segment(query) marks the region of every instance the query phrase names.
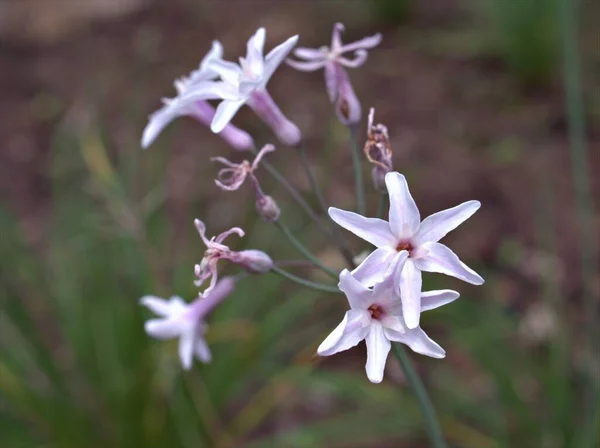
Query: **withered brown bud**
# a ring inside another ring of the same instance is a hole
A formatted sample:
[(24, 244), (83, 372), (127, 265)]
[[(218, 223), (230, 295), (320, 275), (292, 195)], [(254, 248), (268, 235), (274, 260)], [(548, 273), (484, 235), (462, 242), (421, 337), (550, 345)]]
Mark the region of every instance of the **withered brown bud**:
[(385, 184), (384, 179), (386, 174), (392, 170), (392, 152), (387, 127), (382, 124), (373, 125), (374, 113), (374, 108), (371, 108), (369, 112), (368, 123), (367, 140), (364, 147), (364, 153), (366, 157), (374, 166), (372, 172), (373, 183), (376, 190), (385, 191)]

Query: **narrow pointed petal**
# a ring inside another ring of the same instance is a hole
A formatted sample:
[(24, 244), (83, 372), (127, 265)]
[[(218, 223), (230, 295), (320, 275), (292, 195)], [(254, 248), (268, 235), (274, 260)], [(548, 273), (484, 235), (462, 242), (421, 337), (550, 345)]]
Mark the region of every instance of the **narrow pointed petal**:
[(220, 81), (205, 81), (189, 87), (179, 98), (179, 102), (182, 107), (192, 105), (198, 101), (203, 100), (223, 99), (228, 100), (238, 100), (239, 96), (235, 89), (231, 84)]
[(299, 58), (307, 60), (323, 60), (327, 57), (321, 49), (315, 49), (303, 47), (299, 47), (294, 50), (294, 55)]
[(367, 51), (363, 50), (357, 50), (353, 59), (351, 59), (344, 57), (339, 57), (337, 60), (340, 64), (346, 67), (353, 68), (357, 68), (363, 65), (366, 61), (368, 57)]
[(358, 281), (367, 287), (370, 287), (384, 280), (384, 275), (391, 262), (396, 255), (396, 252), (392, 249), (388, 247), (380, 247), (374, 251), (356, 268), (352, 272), (352, 276)]
[(400, 333), (404, 333), (406, 330), (405, 326), (404, 321), (401, 316), (395, 315), (397, 316), (391, 315), (385, 315), (380, 321), (384, 328), (393, 330)]
[(380, 33), (370, 36), (364, 38), (347, 45), (342, 46), (342, 52), (354, 51), (360, 49), (369, 49), (373, 48), (378, 45), (381, 41), (382, 37)]
[(360, 341), (364, 339), (370, 328), (370, 319), (366, 311), (348, 310), (342, 321), (319, 346), (316, 352), (321, 356), (329, 356), (339, 352), (344, 351), (357, 345)]
[(342, 227), (368, 242), (378, 247), (393, 247), (396, 243), (396, 239), (390, 230), (387, 222), (376, 218), (367, 218), (353, 212), (346, 211), (332, 207), (330, 207), (328, 213), (332, 220)]
[(415, 263), (418, 268), (423, 271), (440, 273), (455, 277), (466, 282), (476, 285), (480, 285), (484, 283), (484, 279), (465, 264), (461, 262), (457, 255), (450, 249), (446, 246), (440, 243), (427, 243), (420, 247), (428, 252), (421, 258), (416, 259)]
[(425, 311), (432, 310), (452, 302), (459, 298), (460, 294), (458, 292), (451, 290), (436, 290), (434, 291), (422, 292), (421, 297), (421, 311)]
[(444, 210), (429, 216), (423, 220), (414, 239), (420, 244), (428, 242), (437, 242), (441, 239), (448, 233), (453, 230), (473, 215), (481, 206), (481, 202), (473, 200), (461, 204), (452, 208)]
[(244, 100), (232, 101), (227, 100), (223, 100), (217, 107), (215, 117), (214, 117), (211, 125), (211, 129), (214, 133), (218, 133), (222, 131), (225, 127), (232, 119), (235, 115), (239, 109), (245, 102)]
[(396, 237), (401, 238), (409, 238), (413, 236), (419, 228), (420, 220), (420, 214), (415, 202), (410, 193), (405, 177), (401, 174), (397, 172), (391, 172), (385, 175), (385, 181), (389, 196), (390, 203), (389, 218), (389, 227)]
[(308, 61), (304, 62), (287, 59), (286, 62), (287, 64), (297, 70), (309, 72), (307, 71), (314, 71), (323, 68), (326, 64), (326, 60), (318, 61)]
[(374, 383), (379, 383), (382, 381), (386, 362), (391, 346), (390, 342), (384, 334), (384, 330), (382, 325), (378, 323), (374, 323), (365, 339), (367, 348), (367, 356), (366, 371), (369, 380)]
[(182, 330), (181, 322), (176, 319), (150, 319), (145, 324), (145, 330), (147, 334), (157, 339), (165, 340), (174, 338), (180, 335)]
[(264, 63), (263, 52), (266, 34), (265, 28), (259, 28), (255, 34), (248, 40), (247, 45), (246, 63), (255, 77), (262, 75)]
[(285, 59), (296, 44), (298, 40), (298, 36), (296, 35), (291, 37), (281, 44), (277, 46), (270, 51), (265, 58), (265, 64), (263, 78), (263, 82), (266, 84), (277, 68)]
[(400, 277), (400, 290), (403, 314), (407, 327), (410, 329), (416, 328), (419, 324), (421, 308), (421, 295), (422, 279), (421, 272), (417, 268), (413, 260), (409, 258), (404, 265)]
[(187, 331), (183, 332), (180, 337), (179, 344), (179, 349), (178, 349), (180, 360), (184, 369), (187, 370), (191, 369), (194, 351), (195, 333), (192, 328)]
[(140, 300), (140, 304), (146, 307), (151, 311), (156, 314), (160, 316), (168, 316), (172, 314), (177, 311), (183, 311), (185, 308), (185, 303), (179, 296), (174, 296), (168, 301), (159, 297), (149, 295), (145, 295)]
[(211, 362), (212, 358), (211, 352), (206, 342), (202, 337), (198, 336), (195, 341), (194, 352), (195, 356), (203, 363), (207, 363)]
[(335, 63), (330, 61), (327, 61), (324, 68), (324, 76), (325, 80), (326, 88), (330, 102), (335, 102), (338, 94), (338, 81), (339, 77), (337, 71), (343, 69)]
[(361, 310), (366, 310), (372, 303), (371, 296), (372, 298), (372, 291), (365, 286), (346, 269), (344, 269), (340, 274), (340, 280), (338, 286), (339, 288), (346, 296), (352, 309)]
[(215, 72), (227, 83), (237, 85), (237, 84), (242, 73), (242, 71), (239, 65), (235, 63), (229, 61), (221, 60), (213, 60), (208, 63), (208, 67)]
[(388, 304), (395, 300), (399, 300), (400, 280), (400, 274), (408, 257), (408, 251), (394, 252), (394, 255), (389, 260), (389, 266), (382, 274), (383, 277), (381, 281), (375, 284), (373, 288), (373, 293), (375, 297), (381, 297), (384, 299), (378, 299), (378, 303), (384, 304)]
[(152, 144), (157, 137), (169, 123), (186, 111), (184, 111), (176, 106), (175, 104), (168, 104), (155, 112), (150, 116), (149, 121), (144, 130), (141, 143), (142, 148), (145, 149)]
[(410, 349), (417, 353), (434, 358), (440, 359), (445, 357), (445, 350), (434, 341), (428, 337), (428, 335), (419, 327), (415, 329), (406, 331), (404, 334), (392, 330), (386, 329), (385, 334), (388, 339), (395, 342), (399, 342), (408, 345)]

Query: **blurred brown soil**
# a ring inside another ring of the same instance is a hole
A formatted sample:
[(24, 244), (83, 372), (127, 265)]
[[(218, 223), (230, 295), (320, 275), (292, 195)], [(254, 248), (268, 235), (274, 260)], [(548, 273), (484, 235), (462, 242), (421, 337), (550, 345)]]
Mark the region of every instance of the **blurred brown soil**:
[[(58, 124), (68, 122), (69, 115), (89, 114), (107, 126), (110, 137), (119, 151), (136, 150), (147, 115), (159, 106), (160, 97), (172, 95), (171, 81), (195, 68), (215, 37), (224, 43), (227, 59), (243, 53), (246, 39), (260, 24), (268, 28), (268, 47), (297, 32), (302, 46), (318, 46), (328, 42), (333, 21), (345, 21), (348, 41), (379, 31), (385, 36), (381, 47), (371, 52), (367, 65), (350, 73), (365, 114), (370, 106), (376, 107), (376, 121), (387, 124), (392, 140), (395, 167), (406, 174), (423, 215), (475, 198), (484, 205), (466, 231), (448, 237), (465, 260), (479, 259), (493, 267), (498, 263), (499, 250), (507, 240), (515, 240), (528, 250), (536, 247), (534, 211), (540, 200), (540, 185), (552, 186), (553, 215), (546, 218), (557, 226), (557, 243), (565, 279), (576, 279), (565, 284), (567, 294), (577, 293), (577, 242), (574, 195), (566, 133), (563, 94), (558, 81), (549, 87), (525, 90), (497, 63), (445, 55), (431, 45), (429, 37), (441, 29), (459, 26), (465, 15), (450, 1), (438, 1), (440, 8), (423, 8), (407, 26), (380, 26), (371, 20), (362, 2), (243, 1), (233, 0), (197, 3), (183, 0), (172, 2), (133, 2), (128, 14), (106, 14), (103, 19), (87, 21), (72, 29), (20, 39), (13, 28), (0, 46), (0, 141), (0, 190), (3, 199), (18, 213), (32, 242), (42, 239), (44, 217), (51, 209), (49, 172), (53, 137)], [(311, 157), (320, 157), (323, 145), (332, 145), (338, 155), (333, 162), (337, 178), (327, 193), (331, 202), (342, 206), (352, 201), (352, 175), (348, 143), (343, 129), (336, 125), (324, 91), (322, 73), (300, 73), (283, 66), (270, 83), (270, 91), (285, 111), (302, 128)], [(219, 140), (190, 121), (182, 120), (176, 136), (172, 132), (172, 153), (167, 173), (174, 198), (203, 179), (204, 185), (211, 185), (212, 168), (206, 168), (203, 176), (189, 166), (206, 167), (206, 154), (194, 148), (200, 140), (208, 141), (215, 152), (228, 151)], [(599, 190), (599, 134), (596, 122), (590, 130), (590, 170), (596, 194)], [(235, 122), (251, 130), (256, 129), (256, 119), (243, 110)], [(286, 164), (290, 177), (302, 184), (292, 163)], [(286, 166), (283, 148), (272, 159)], [(514, 302), (522, 300), (523, 288), (518, 288)]]

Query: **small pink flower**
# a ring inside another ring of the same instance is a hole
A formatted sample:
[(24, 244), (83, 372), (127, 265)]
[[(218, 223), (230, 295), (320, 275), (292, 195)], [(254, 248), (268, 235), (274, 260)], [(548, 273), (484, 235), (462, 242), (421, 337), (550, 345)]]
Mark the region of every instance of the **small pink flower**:
[(230, 161), (223, 157), (217, 157), (211, 158), (211, 161), (215, 161), (224, 164), (227, 168), (221, 169), (215, 182), (218, 187), (225, 191), (234, 191), (239, 189), (249, 175), (253, 177), (253, 172), (257, 169), (261, 160), (266, 154), (275, 150), (275, 146), (268, 144), (261, 149), (252, 163), (247, 160), (237, 164)]

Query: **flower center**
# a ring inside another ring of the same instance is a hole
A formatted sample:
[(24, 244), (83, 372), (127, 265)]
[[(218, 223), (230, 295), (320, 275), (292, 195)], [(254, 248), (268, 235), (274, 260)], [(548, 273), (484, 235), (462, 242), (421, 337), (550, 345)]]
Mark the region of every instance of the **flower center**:
[(410, 241), (400, 241), (397, 246), (396, 249), (397, 253), (398, 252), (405, 250), (409, 252), (409, 255), (413, 249), (413, 247)]
[(378, 320), (382, 317), (383, 317), (385, 313), (381, 306), (374, 304), (368, 308), (368, 310), (370, 314), (372, 319)]

